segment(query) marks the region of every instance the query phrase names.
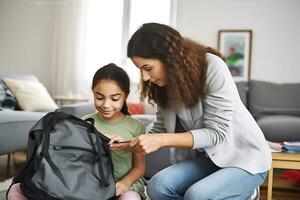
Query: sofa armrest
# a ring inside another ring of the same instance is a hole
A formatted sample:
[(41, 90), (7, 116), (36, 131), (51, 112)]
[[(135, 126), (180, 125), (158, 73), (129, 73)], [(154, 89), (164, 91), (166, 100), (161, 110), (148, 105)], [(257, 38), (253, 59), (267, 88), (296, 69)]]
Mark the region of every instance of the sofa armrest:
[(60, 110), (64, 112), (75, 116), (80, 118), (85, 115), (91, 113), (95, 112), (95, 108), (93, 102), (91, 101), (89, 101), (87, 102), (78, 103), (74, 104), (62, 105), (60, 108)]

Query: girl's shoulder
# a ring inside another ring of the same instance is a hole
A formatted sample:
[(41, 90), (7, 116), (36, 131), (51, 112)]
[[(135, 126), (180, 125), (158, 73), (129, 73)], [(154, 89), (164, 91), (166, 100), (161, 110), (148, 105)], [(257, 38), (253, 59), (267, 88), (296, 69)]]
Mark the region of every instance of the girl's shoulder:
[(137, 126), (144, 126), (144, 123), (141, 121), (129, 115), (127, 115), (126, 118), (127, 119), (129, 123), (134, 124)]
[(139, 120), (134, 118), (134, 117), (128, 115), (127, 118), (128, 121), (127, 122), (128, 126), (129, 124), (134, 131), (135, 129), (135, 131), (137, 135), (135, 136), (142, 134), (146, 133), (145, 132), (145, 126), (143, 122)]
[(92, 113), (88, 114), (87, 114), (80, 118), (84, 120), (90, 118), (95, 118), (93, 119), (97, 118), (97, 112)]

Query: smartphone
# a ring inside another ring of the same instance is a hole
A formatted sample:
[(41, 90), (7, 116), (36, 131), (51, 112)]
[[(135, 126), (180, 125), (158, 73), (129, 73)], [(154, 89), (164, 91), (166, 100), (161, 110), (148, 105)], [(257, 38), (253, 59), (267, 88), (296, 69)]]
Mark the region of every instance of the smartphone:
[(125, 141), (115, 141), (114, 143), (118, 144), (123, 143), (130, 143), (131, 141), (132, 140), (129, 140)]

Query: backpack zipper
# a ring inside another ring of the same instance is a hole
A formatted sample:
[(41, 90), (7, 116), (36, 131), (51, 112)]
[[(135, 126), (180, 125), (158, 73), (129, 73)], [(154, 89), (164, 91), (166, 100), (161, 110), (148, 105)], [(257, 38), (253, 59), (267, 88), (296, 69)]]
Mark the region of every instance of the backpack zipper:
[(53, 149), (56, 150), (65, 150), (69, 149), (74, 150), (79, 150), (84, 151), (97, 155), (97, 152), (94, 150), (86, 148), (81, 147), (69, 146), (61, 146), (53, 145)]

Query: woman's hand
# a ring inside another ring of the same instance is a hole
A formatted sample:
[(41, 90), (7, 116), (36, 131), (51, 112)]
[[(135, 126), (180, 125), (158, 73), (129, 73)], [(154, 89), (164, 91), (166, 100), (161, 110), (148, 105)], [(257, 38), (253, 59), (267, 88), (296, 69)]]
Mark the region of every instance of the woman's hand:
[(144, 134), (146, 135), (141, 135), (137, 137), (134, 138), (130, 143), (131, 151), (139, 153), (148, 154), (157, 150), (162, 147), (163, 147), (164, 143), (164, 141), (160, 134)]
[(111, 148), (115, 150), (122, 151), (130, 151), (138, 153), (147, 154), (148, 154), (157, 150), (162, 147), (184, 148), (192, 148), (194, 144), (194, 139), (192, 134), (189, 130), (188, 132), (178, 133), (175, 134), (171, 133), (163, 133), (147, 134), (141, 135), (132, 139), (131, 142), (121, 143), (115, 143), (111, 144)]
[(125, 183), (122, 181), (118, 181), (116, 184), (116, 196), (119, 196), (128, 191), (130, 186), (129, 186)]

